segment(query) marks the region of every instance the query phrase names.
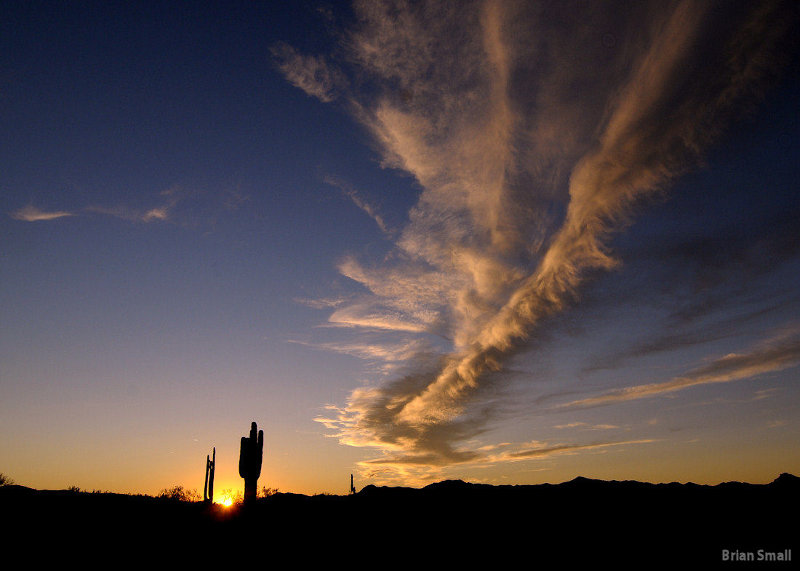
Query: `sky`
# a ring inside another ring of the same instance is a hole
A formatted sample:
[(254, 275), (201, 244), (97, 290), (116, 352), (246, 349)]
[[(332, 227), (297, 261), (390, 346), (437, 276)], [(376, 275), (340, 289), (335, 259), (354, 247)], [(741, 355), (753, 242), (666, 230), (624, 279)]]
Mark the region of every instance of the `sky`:
[(238, 443), (254, 420), (266, 435), (260, 486), (296, 493), (347, 493), (350, 483), (419, 486), (446, 479), (502, 484), (556, 483), (580, 477), (657, 482), (769, 482), (783, 472), (800, 473), (800, 200), (799, 51), (792, 32), (800, 16), (795, 2), (496, 2), (207, 2), (201, 3), (3, 2), (0, 16), (0, 471), (22, 485), (151, 494), (175, 485), (202, 491), (206, 457), (216, 447), (216, 490), (240, 490)]

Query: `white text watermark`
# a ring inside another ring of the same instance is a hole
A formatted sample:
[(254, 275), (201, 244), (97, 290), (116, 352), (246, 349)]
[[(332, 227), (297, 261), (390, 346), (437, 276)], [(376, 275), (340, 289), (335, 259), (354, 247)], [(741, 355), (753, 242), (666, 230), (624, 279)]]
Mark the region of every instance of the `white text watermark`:
[(744, 551), (723, 549), (721, 555), (722, 561), (739, 562), (751, 562), (755, 561), (770, 562), (788, 562), (792, 561), (792, 549), (785, 549), (781, 551), (775, 551), (762, 549), (758, 549), (753, 551)]

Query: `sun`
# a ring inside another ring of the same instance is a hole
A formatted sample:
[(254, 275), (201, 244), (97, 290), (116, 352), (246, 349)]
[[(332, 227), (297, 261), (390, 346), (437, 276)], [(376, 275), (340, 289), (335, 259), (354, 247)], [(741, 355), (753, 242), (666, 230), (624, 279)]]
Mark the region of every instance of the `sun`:
[(232, 490), (226, 489), (214, 500), (214, 503), (226, 508), (230, 507), (236, 502), (236, 498)]

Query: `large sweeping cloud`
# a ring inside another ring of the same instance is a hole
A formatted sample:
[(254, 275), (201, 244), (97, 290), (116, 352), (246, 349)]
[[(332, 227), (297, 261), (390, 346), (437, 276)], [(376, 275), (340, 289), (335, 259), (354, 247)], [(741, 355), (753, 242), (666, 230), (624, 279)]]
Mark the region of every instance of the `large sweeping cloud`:
[[(380, 385), (358, 388), (325, 422), (345, 444), (378, 447), (384, 454), (370, 463), (375, 466), (440, 466), (493, 459), (488, 452), (467, 447), (463, 442), (484, 430), (496, 411), (496, 404), (481, 397), (511, 355), (526, 348), (538, 325), (570, 304), (589, 273), (614, 268), (617, 262), (608, 247), (610, 235), (625, 228), (635, 204), (666, 188), (675, 177), (696, 165), (703, 152), (735, 115), (756, 98), (777, 67), (797, 11), (790, 3), (766, 2), (376, 2), (355, 3), (356, 23), (340, 38), (346, 57), (340, 66), (322, 56), (302, 56), (286, 45), (274, 51), (288, 80), (325, 102), (340, 100), (371, 133), (385, 165), (412, 174), (422, 191), (406, 225), (396, 236), (394, 253), (380, 265), (366, 265), (352, 257), (340, 262), (341, 273), (363, 285), (370, 294), (337, 305), (330, 319), (334, 325), (413, 336), (398, 346), (415, 348), (405, 373)], [(433, 333), (450, 342), (447, 351), (436, 351), (425, 339)], [(513, 453), (518, 458), (560, 451), (536, 446)], [(600, 442), (573, 448), (600, 447), (615, 444)]]

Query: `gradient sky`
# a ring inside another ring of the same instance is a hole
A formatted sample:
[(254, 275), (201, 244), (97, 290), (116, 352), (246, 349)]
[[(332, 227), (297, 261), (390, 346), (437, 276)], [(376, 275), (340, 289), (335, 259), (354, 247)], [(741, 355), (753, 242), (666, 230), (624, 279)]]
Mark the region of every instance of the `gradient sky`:
[(770, 481), (782, 472), (800, 473), (800, 193), (799, 80), (796, 2), (488, 2), (443, 3), (224, 2), (214, 3), (3, 2), (0, 16), (0, 471), (26, 486), (150, 493), (177, 484), (202, 491), (206, 454), (217, 447), (217, 490), (240, 488), (237, 445), (254, 419), (265, 432), (264, 466), (259, 484), (297, 493), (346, 493), (350, 482), (417, 486), (449, 477), (498, 484), (556, 483), (579, 476), (664, 482)]

